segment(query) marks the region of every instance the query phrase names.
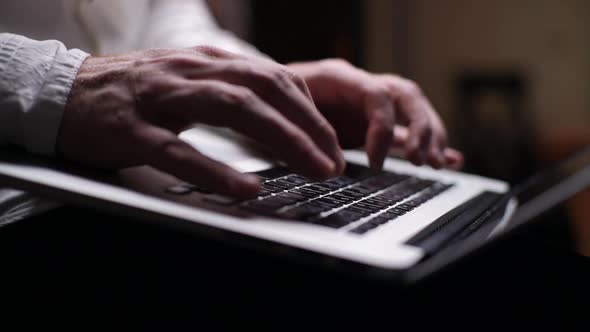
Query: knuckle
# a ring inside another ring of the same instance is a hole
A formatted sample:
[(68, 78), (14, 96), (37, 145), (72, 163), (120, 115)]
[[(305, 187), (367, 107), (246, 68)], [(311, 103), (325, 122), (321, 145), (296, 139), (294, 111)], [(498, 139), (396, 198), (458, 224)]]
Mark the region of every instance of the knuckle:
[(149, 56), (139, 58), (132, 61), (132, 68), (137, 68), (135, 69), (142, 68), (149, 64), (153, 61), (153, 56), (147, 55)]
[(172, 67), (177, 68), (187, 68), (200, 67), (207, 63), (206, 62), (205, 59), (199, 57), (191, 54), (176, 53), (168, 56), (163, 59), (166, 63)]
[(272, 83), (281, 89), (288, 89), (293, 81), (292, 82), (292, 77), (284, 70), (280, 68), (278, 68), (270, 71), (270, 75)]
[(307, 89), (307, 84), (304, 78), (303, 78), (299, 75), (290, 71), (286, 71), (286, 73), (289, 77), (292, 82), (300, 89), (304, 91), (308, 90)]
[(406, 146), (406, 150), (409, 156), (416, 156), (419, 154), (420, 146), (419, 141), (417, 140), (413, 140)]
[(379, 85), (372, 85), (367, 88), (367, 92), (369, 96), (375, 100), (379, 101), (381, 103), (386, 101), (391, 98), (390, 97), (390, 92), (388, 88), (386, 86), (378, 84)]
[(260, 73), (251, 67), (242, 62), (236, 61), (230, 61), (222, 65), (220, 69), (225, 72), (229, 73), (238, 77), (244, 77), (250, 79), (260, 79)]
[(199, 45), (194, 47), (193, 46), (192, 50), (197, 53), (216, 58), (224, 56), (228, 54), (229, 53), (219, 48), (209, 45)]
[(253, 65), (245, 62), (236, 62), (228, 65), (230, 70), (236, 73), (236, 75), (242, 76), (250, 80), (253, 84), (264, 87), (284, 90), (290, 88), (293, 80), (289, 73), (279, 68), (272, 68), (270, 69)]
[(404, 85), (402, 89), (402, 94), (403, 94), (409, 97), (419, 97), (423, 96), (423, 92), (420, 86), (415, 82), (411, 80), (404, 80)]
[(157, 58), (171, 54), (172, 54), (178, 51), (173, 49), (159, 48), (154, 48), (152, 49), (148, 49), (140, 52), (141, 56), (139, 60), (136, 61), (140, 61), (143, 59), (148, 61), (152, 59)]
[(439, 145), (443, 147), (447, 145), (448, 141), (448, 138), (445, 130), (440, 130), (436, 135), (436, 139), (439, 143)]
[(371, 121), (381, 126), (386, 126), (384, 127), (392, 128), (393, 126), (393, 121), (392, 116), (390, 113), (383, 109), (379, 109), (379, 111), (374, 112), (371, 116)]
[(140, 103), (148, 102), (152, 101), (168, 91), (176, 90), (178, 88), (178, 84), (172, 80), (158, 77), (149, 78), (141, 79), (135, 82), (134, 83), (134, 88), (133, 88), (136, 100), (136, 102), (142, 102)]
[(134, 114), (127, 109), (116, 108), (118, 109), (112, 109), (104, 118), (104, 122), (101, 124), (111, 133), (118, 136), (119, 135), (125, 136), (129, 133), (133, 132), (137, 126), (137, 122), (133, 115)]
[(332, 58), (328, 59), (322, 60), (322, 65), (327, 69), (335, 70), (339, 70), (343, 68), (347, 68), (352, 66), (347, 60), (340, 58)]
[(156, 147), (157, 153), (163, 155), (168, 156), (174, 158), (175, 161), (181, 162), (186, 158), (185, 154), (179, 153), (182, 149), (184, 147), (182, 142), (175, 138), (169, 138), (161, 141)]
[(270, 70), (252, 66), (248, 66), (244, 73), (252, 78), (259, 83), (267, 87), (271, 87), (280, 88), (285, 85), (286, 79), (283, 74), (279, 72), (274, 70)]
[(254, 92), (247, 88), (241, 87), (232, 87), (234, 88), (228, 89), (223, 93), (225, 93), (226, 101), (231, 105), (240, 108), (246, 108), (248, 109), (253, 107), (258, 101), (258, 99)]
[(417, 123), (416, 128), (416, 132), (419, 137), (423, 139), (429, 137), (431, 137), (432, 133), (432, 127), (428, 125), (429, 124), (425, 121), (420, 121), (422, 122)]

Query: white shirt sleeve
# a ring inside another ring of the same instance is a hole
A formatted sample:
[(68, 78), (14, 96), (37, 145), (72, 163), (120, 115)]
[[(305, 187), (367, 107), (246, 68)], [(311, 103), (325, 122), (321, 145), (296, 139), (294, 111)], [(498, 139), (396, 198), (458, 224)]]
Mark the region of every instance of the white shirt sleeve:
[(30, 152), (39, 154), (50, 155), (54, 153), (56, 140), (63, 112), (72, 84), (81, 64), (87, 58), (88, 54), (77, 49), (67, 50), (61, 42), (55, 41), (36, 41), (17, 35), (5, 33), (0, 33), (0, 145), (12, 144), (23, 147)]
[(144, 27), (141, 48), (187, 47), (201, 45), (210, 45), (236, 53), (248, 55), (265, 56), (254, 47), (238, 38), (231, 33), (222, 29), (216, 22), (204, 0), (151, 0), (150, 5), (149, 16)]

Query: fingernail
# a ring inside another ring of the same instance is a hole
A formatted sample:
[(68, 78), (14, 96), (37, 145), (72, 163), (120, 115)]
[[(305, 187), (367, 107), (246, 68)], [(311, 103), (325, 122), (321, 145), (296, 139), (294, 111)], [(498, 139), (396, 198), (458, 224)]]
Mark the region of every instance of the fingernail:
[(258, 176), (249, 174), (244, 177), (245, 181), (250, 185), (255, 186), (259, 186), (260, 184), (260, 179)]
[(343, 172), (346, 166), (346, 161), (342, 152), (340, 149), (338, 149), (337, 154), (337, 158), (336, 165), (338, 173), (339, 173)]
[(247, 175), (243, 178), (244, 182), (244, 194), (248, 196), (255, 196), (258, 192), (260, 189), (260, 179), (257, 175)]
[(328, 167), (329, 173), (330, 175), (334, 175), (336, 171), (336, 169), (337, 167), (335, 162), (330, 160)]
[(326, 156), (322, 155), (320, 158), (320, 162), (324, 171), (322, 175), (323, 176), (330, 176), (334, 174), (336, 170), (336, 163)]
[(436, 155), (436, 157), (438, 161), (438, 162), (441, 166), (441, 167), (446, 165), (445, 159), (443, 153), (439, 151)]

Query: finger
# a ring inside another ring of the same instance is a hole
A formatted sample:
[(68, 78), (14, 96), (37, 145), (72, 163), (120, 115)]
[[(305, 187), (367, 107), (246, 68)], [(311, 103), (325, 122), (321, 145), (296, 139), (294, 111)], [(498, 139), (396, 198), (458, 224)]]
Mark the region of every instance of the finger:
[(365, 106), (369, 121), (366, 137), (366, 149), (368, 154), (371, 167), (375, 169), (381, 169), (385, 158), (391, 145), (391, 138), (394, 133), (393, 128), (395, 120), (394, 115), (394, 106), (387, 91), (377, 88), (373, 88), (366, 93)]
[(145, 126), (138, 135), (145, 144), (142, 149), (145, 153), (146, 163), (156, 168), (197, 186), (201, 186), (220, 194), (243, 198), (255, 197), (260, 188), (260, 182), (256, 176), (243, 174), (226, 165), (211, 159), (205, 156), (186, 143), (177, 138), (173, 133), (161, 128), (150, 126)]
[(408, 120), (408, 136), (405, 147), (406, 151), (406, 157), (415, 164), (421, 165), (426, 161), (432, 138), (432, 131), (431, 122), (426, 101), (419, 89), (414, 85), (409, 85), (401, 91), (397, 105), (397, 110)]
[(344, 170), (345, 164), (335, 130), (317, 109), (314, 104), (304, 81), (297, 76), (290, 74), (279, 66), (268, 63), (258, 63), (250, 61), (223, 61), (215, 64), (212, 70), (204, 71), (189, 71), (184, 74), (188, 79), (212, 79), (221, 80), (228, 83), (245, 87), (251, 90), (267, 103), (280, 112), (290, 121), (306, 132), (313, 140), (315, 144), (323, 150), (332, 160), (336, 165), (336, 173), (338, 174)]
[(464, 158), (463, 154), (459, 151), (451, 148), (446, 148), (444, 151), (445, 166), (448, 168), (455, 170), (459, 170), (463, 168), (464, 164)]
[[(398, 156), (404, 156), (404, 152), (407, 140), (409, 135), (407, 127), (401, 126), (395, 126), (393, 139), (390, 151), (390, 154)], [(443, 162), (442, 167), (458, 170), (462, 168), (464, 163), (464, 159), (463, 154), (459, 151), (453, 148), (445, 147), (443, 150)]]
[(428, 163), (435, 168), (439, 168), (443, 167), (446, 163), (445, 161), (444, 152), (447, 146), (447, 134), (445, 129), (440, 118), (432, 106), (431, 103), (426, 100), (427, 112), (429, 116), (432, 130), (430, 146), (427, 159)]
[(174, 97), (175, 102), (170, 105), (182, 115), (174, 117), (180, 119), (187, 125), (198, 123), (229, 127), (251, 138), (268, 147), (276, 157), (284, 161), (295, 171), (312, 178), (323, 179), (334, 175), (335, 169), (335, 164), (314, 142), (309, 135), (287, 119), (280, 113), (261, 99), (249, 89), (219, 81), (203, 80), (199, 81), (185, 81)]
[(400, 155), (404, 153), (403, 149), (404, 149), (407, 143), (408, 135), (409, 137), (408, 128), (404, 126), (395, 125), (394, 129), (394, 133), (391, 148), (396, 150), (400, 152)]

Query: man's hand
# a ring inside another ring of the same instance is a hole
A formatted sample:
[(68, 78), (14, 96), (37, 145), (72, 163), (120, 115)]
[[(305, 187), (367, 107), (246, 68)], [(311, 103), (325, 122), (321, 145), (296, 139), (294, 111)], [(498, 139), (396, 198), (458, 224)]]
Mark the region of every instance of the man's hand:
[(258, 179), (238, 172), (201, 154), (176, 136), (197, 123), (231, 128), (265, 145), (274, 156), (288, 164), (293, 170), (315, 179), (325, 179), (339, 174), (345, 166), (335, 130), (315, 107), (305, 81), (283, 66), (267, 60), (249, 59), (209, 47), (178, 50), (153, 50), (108, 57), (91, 57), (83, 64), (75, 81), (67, 103), (57, 144), (59, 153), (68, 159), (103, 168), (114, 169), (147, 164), (194, 184), (204, 186), (223, 194), (244, 197), (254, 196), (259, 189)]
[(343, 60), (322, 60), (324, 61), (290, 64), (289, 68), (305, 79), (317, 107), (336, 129), (339, 138), (344, 147), (359, 147), (365, 145), (372, 167), (381, 168), (385, 157), (392, 148), (400, 152), (408, 159), (418, 165), (426, 163), (436, 168), (444, 167), (461, 168), (463, 161), (461, 153), (447, 147), (447, 134), (439, 117), (418, 86), (412, 81), (393, 75), (375, 75), (354, 67)]

